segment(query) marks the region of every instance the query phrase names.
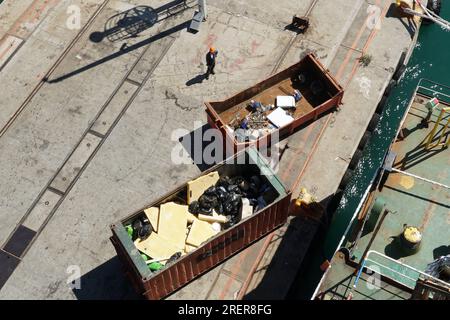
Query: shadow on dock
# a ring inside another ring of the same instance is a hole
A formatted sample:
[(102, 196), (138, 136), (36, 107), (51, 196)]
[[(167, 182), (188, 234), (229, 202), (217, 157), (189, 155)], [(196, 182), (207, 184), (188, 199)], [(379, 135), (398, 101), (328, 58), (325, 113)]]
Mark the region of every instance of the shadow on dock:
[[(219, 163), (226, 158), (222, 155), (213, 153), (210, 155), (208, 151), (207, 147), (215, 142), (215, 140), (211, 141), (206, 141), (205, 134), (211, 128), (209, 124), (204, 124), (204, 125), (192, 131), (188, 134), (184, 136), (179, 138), (178, 142), (179, 141), (193, 162), (198, 168), (202, 172), (207, 170), (216, 164)], [(213, 163), (208, 163), (211, 161), (205, 161), (205, 156), (209, 157), (210, 156), (215, 160)]]
[(191, 79), (186, 82), (186, 86), (193, 86), (191, 85), (202, 83), (206, 78), (206, 74), (200, 74)]
[[(156, 24), (168, 18), (179, 14), (188, 9), (192, 8), (186, 0), (175, 0), (156, 9), (146, 6), (138, 6), (113, 16), (107, 20), (104, 31), (100, 32), (93, 32), (88, 39), (95, 43), (99, 43), (106, 38), (111, 42), (117, 42), (131, 38), (135, 38), (141, 33)], [(56, 83), (67, 79), (131, 52), (165, 38), (173, 34), (189, 27), (191, 20), (187, 21), (168, 29), (139, 42), (129, 46), (125, 41), (119, 50), (107, 56), (80, 68), (53, 79), (43, 79), (48, 83)]]
[[(327, 212), (321, 217), (316, 218), (299, 216), (292, 219), (289, 224), (274, 255), (269, 264), (256, 270), (255, 275), (260, 272), (265, 272), (256, 288), (244, 295), (243, 300), (292, 299), (298, 299), (297, 294), (297, 287), (298, 283), (304, 280), (303, 267), (310, 258), (311, 252), (322, 251), (322, 244), (317, 241), (326, 234), (329, 225), (330, 215), (334, 202), (334, 195), (326, 198), (321, 203), (324, 207), (328, 207)], [(276, 236), (271, 242), (279, 240)], [(323, 251), (322, 255), (325, 261), (325, 254)]]
[(83, 275), (80, 279), (81, 289), (72, 289), (78, 300), (139, 300), (144, 298), (137, 294), (129, 281), (125, 276), (120, 263), (119, 258), (116, 256)]
[(400, 12), (397, 7), (396, 3), (392, 3), (386, 13), (385, 17), (388, 18), (397, 18), (403, 25), (408, 32), (411, 38), (412, 39), (413, 39), (417, 30), (417, 26), (413, 18), (410, 16)]
[(162, 39), (171, 35), (188, 27), (191, 21), (189, 20), (178, 25), (149, 38), (133, 45), (127, 47), (122, 46), (121, 50), (85, 66), (73, 71), (54, 79), (46, 80), (47, 83), (56, 83), (67, 79), (98, 66), (140, 48)]
[(90, 37), (89, 37), (92, 42), (98, 43), (102, 41), (106, 38), (111, 42), (115, 42), (137, 37), (142, 32), (152, 27), (156, 24), (168, 18), (181, 13), (186, 10), (192, 8), (188, 4), (186, 0), (175, 0), (155, 9), (149, 6), (141, 5), (114, 15), (107, 20), (104, 27), (104, 31), (98, 31), (91, 33)]

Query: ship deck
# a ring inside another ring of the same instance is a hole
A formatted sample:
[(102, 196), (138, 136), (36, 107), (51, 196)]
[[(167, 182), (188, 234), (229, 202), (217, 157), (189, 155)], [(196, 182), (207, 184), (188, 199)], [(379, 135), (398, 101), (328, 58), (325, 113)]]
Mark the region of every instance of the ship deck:
[[(67, 19), (67, 1), (22, 0), (4, 0), (0, 6), (0, 80), (4, 88), (0, 106), (0, 180), (0, 299), (139, 299), (125, 275), (109, 238), (109, 224), (126, 216), (200, 174), (207, 167), (196, 154), (198, 142), (201, 155), (205, 147), (202, 138), (208, 129), (203, 101), (220, 101), (298, 62), (300, 58), (313, 51), (345, 89), (344, 106), (300, 128), (281, 143), (279, 176), (295, 197), (303, 186), (323, 204), (330, 203), (405, 49), (412, 50), (419, 25), (413, 28), (398, 13), (392, 0), (379, 1), (380, 29), (367, 26), (367, 14), (374, 4), (362, 0), (240, 1), (208, 0), (208, 17), (196, 35), (186, 31), (196, 9), (196, 1), (143, 0), (139, 1), (94, 0), (76, 1), (82, 12), (80, 28), (64, 27)], [(172, 294), (168, 299), (233, 299), (245, 293), (244, 299), (279, 299), (287, 296), (296, 279), (307, 251), (321, 225), (318, 219), (297, 216), (287, 224)], [(204, 55), (212, 44), (219, 50), (216, 75), (205, 81)], [(308, 15), (311, 25), (305, 34), (285, 29), (295, 15)], [(175, 164), (171, 155), (178, 147), (185, 156), (182, 164)], [(369, 66), (360, 65), (359, 59), (363, 51), (373, 57)], [(140, 16), (144, 19), (137, 29), (132, 18)], [(361, 89), (367, 82), (372, 87), (367, 92)], [(68, 276), (75, 280), (75, 287), (67, 282)], [(150, 24), (156, 13), (159, 21)], [(183, 136), (172, 140), (175, 132)]]
[[(372, 195), (371, 199), (383, 199), (389, 211), (383, 220), (378, 220), (378, 227), (363, 229), (361, 236), (352, 247), (352, 261), (357, 264), (362, 261), (362, 257), (369, 253), (366, 266), (378, 272), (404, 288), (414, 289), (416, 281), (420, 273), (425, 271), (429, 263), (442, 256), (450, 254), (450, 190), (444, 186), (450, 185), (450, 149), (441, 146), (427, 149), (426, 145), (438, 118), (441, 108), (446, 106), (442, 104), (433, 112), (427, 128), (421, 123), (428, 113), (425, 105), (429, 98), (420, 95), (416, 95), (405, 118), (399, 135), (390, 149), (396, 156), (392, 167), (404, 173), (392, 171), (388, 176), (381, 190)], [(335, 297), (337, 288), (342, 286), (351, 274), (355, 281), (355, 269), (346, 264), (345, 259), (339, 258), (339, 254), (334, 257), (331, 267), (321, 287), (321, 291), (331, 293), (324, 297)], [(405, 252), (399, 244), (399, 237), (405, 226), (417, 226), (423, 235), (419, 251), (413, 254)], [(377, 299), (389, 299), (404, 298), (404, 294), (399, 296), (393, 295), (391, 291), (377, 288)], [(437, 142), (450, 116), (448, 112), (440, 121), (432, 141)], [(359, 298), (363, 299), (370, 294), (363, 291), (375, 292), (369, 288), (361, 280), (354, 291), (361, 293)], [(447, 129), (441, 139), (449, 139)], [(372, 205), (365, 205), (362, 210), (370, 210)], [(357, 239), (356, 233), (353, 229), (353, 239)], [(365, 213), (359, 213), (359, 217), (364, 217)], [(403, 172), (417, 176), (413, 177)], [(419, 179), (424, 178), (431, 181)]]

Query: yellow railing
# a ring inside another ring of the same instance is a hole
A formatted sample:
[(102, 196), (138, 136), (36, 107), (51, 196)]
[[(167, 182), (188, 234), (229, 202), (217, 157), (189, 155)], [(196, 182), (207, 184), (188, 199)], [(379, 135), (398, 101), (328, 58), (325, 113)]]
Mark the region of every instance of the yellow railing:
[[(449, 129), (450, 123), (450, 108), (449, 107), (445, 108), (442, 108), (438, 118), (431, 132), (430, 132), (428, 140), (426, 145), (426, 149), (430, 149), (438, 147), (448, 147), (450, 144), (450, 133)], [(441, 122), (445, 114), (448, 114), (449, 116), (439, 135), (438, 131), (439, 127), (442, 125)], [(433, 144), (433, 142), (436, 138), (436, 140)]]

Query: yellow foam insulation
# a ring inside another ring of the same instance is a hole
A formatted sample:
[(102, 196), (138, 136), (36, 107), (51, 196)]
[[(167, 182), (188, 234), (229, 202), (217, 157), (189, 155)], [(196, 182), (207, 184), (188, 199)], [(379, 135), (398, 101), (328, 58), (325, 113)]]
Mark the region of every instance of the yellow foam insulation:
[(188, 181), (187, 203), (189, 204), (194, 201), (197, 201), (202, 194), (210, 187), (215, 185), (219, 179), (219, 175), (217, 171), (215, 171), (208, 174), (198, 178), (189, 182)]
[(188, 213), (187, 218), (187, 222), (189, 223), (193, 223), (195, 219), (197, 219), (195, 215), (194, 215), (189, 212)]
[(186, 240), (186, 244), (193, 246), (199, 246), (210, 238), (216, 235), (216, 234), (220, 232), (221, 231), (215, 231), (211, 223), (195, 219), (192, 225), (187, 238)]
[(175, 203), (171, 202), (160, 205), (160, 210), (158, 228), (158, 235), (166, 239), (173, 245), (180, 249), (180, 251), (184, 249), (186, 237), (186, 232), (188, 220), (188, 206), (184, 205), (179, 205)]
[(186, 244), (185, 247), (184, 251), (187, 253), (189, 253), (197, 249), (197, 247)]
[(145, 209), (144, 212), (146, 216), (150, 222), (152, 226), (154, 231), (157, 232), (158, 230), (159, 212), (159, 208), (155, 207), (150, 207), (152, 208)]
[(169, 258), (174, 254), (181, 251), (169, 241), (163, 237), (153, 232), (144, 240), (139, 239), (135, 240), (134, 244), (138, 250), (144, 253), (153, 259), (163, 260), (167, 260)]

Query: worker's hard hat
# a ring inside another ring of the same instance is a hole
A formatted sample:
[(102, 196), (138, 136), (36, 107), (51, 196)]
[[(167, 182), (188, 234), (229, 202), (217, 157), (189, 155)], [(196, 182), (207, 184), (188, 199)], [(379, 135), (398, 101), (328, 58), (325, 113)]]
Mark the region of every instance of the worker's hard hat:
[(211, 53), (215, 52), (215, 48), (214, 47), (210, 47), (210, 51)]

